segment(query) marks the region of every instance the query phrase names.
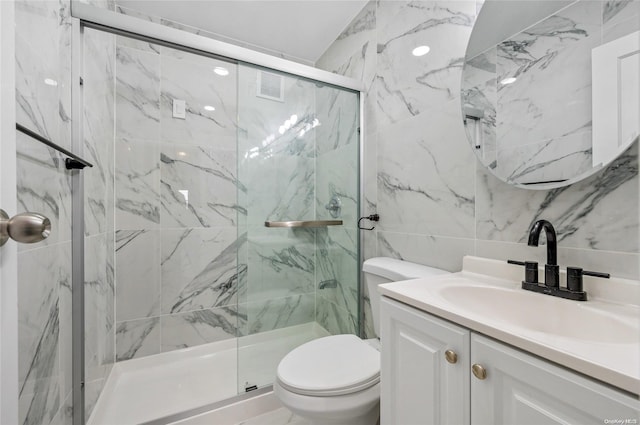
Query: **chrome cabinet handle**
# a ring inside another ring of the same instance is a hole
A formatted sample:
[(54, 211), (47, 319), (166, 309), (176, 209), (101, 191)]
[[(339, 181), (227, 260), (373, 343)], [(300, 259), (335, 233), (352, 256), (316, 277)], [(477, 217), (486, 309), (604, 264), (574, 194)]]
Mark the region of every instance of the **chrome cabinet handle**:
[(479, 364), (473, 364), (472, 367), (472, 371), (474, 375), (477, 379), (482, 380), (486, 379), (487, 373), (486, 369), (481, 365)]
[(453, 364), (457, 363), (458, 357), (454, 350), (446, 350), (444, 354), (447, 361), (448, 362), (452, 364)]
[(45, 239), (50, 235), (51, 229), (51, 223), (49, 219), (43, 215), (38, 213), (19, 213), (10, 219), (5, 211), (0, 209), (0, 246), (4, 245), (9, 238), (21, 243), (36, 243)]

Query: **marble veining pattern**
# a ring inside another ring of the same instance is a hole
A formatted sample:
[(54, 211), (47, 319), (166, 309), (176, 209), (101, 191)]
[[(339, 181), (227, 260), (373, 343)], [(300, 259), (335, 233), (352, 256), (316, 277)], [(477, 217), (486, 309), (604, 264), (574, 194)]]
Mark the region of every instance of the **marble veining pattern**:
[[(591, 169), (591, 111), (591, 51), (595, 47), (639, 28), (637, 2), (621, 2), (579, 1), (501, 42), (467, 62), (465, 68), (462, 94), (467, 131), (481, 161), (503, 180), (522, 184), (569, 179), (589, 173)], [(505, 78), (516, 78), (512, 83), (504, 84)], [(479, 115), (481, 119), (473, 119), (473, 115)]]
[[(161, 117), (162, 123), (161, 140), (165, 142), (209, 146), (213, 148), (231, 150), (235, 149), (236, 130), (237, 100), (236, 66), (235, 64), (182, 52), (178, 55), (174, 49), (161, 48)], [(186, 119), (172, 119), (173, 99), (186, 100)], [(227, 69), (229, 75), (221, 76), (211, 71), (219, 67)]]
[(213, 228), (211, 229), (182, 229), (178, 230), (168, 229), (162, 231), (162, 254), (161, 265), (162, 287), (162, 313), (167, 314), (231, 305), (237, 302), (239, 274), (246, 274), (246, 266), (237, 267), (236, 254), (246, 242), (246, 235), (236, 238), (236, 228)]
[[(389, 256), (454, 271), (460, 270), (462, 255), (471, 254), (506, 260), (510, 258), (542, 258), (545, 254), (543, 249), (527, 247), (524, 238), (531, 223), (537, 218), (545, 218), (560, 226), (559, 258), (560, 262), (601, 270), (611, 268), (630, 278), (638, 279), (638, 192), (637, 153), (629, 152), (616, 163), (583, 182), (556, 191), (534, 191), (517, 189), (500, 182), (474, 160), (465, 135), (460, 114), (459, 88), (457, 79), (442, 80), (442, 91), (434, 90), (427, 95), (415, 76), (424, 72), (423, 62), (410, 56), (410, 50), (418, 44), (428, 44), (432, 50), (424, 59), (432, 59), (431, 54), (446, 45), (448, 61), (462, 60), (476, 9), (476, 2), (472, 2), (469, 26), (442, 25), (433, 28), (431, 37), (406, 43), (395, 51), (409, 59), (388, 58), (393, 43), (409, 40), (418, 20), (426, 21), (417, 2), (405, 1), (371, 1), (316, 63), (321, 68), (358, 78), (362, 75), (375, 76), (375, 83), (367, 87), (367, 97), (376, 99), (377, 107), (373, 110), (365, 109), (365, 179), (366, 213), (380, 212), (381, 220), (374, 231), (365, 233), (365, 257)], [(602, 34), (605, 41), (637, 30), (639, 1), (612, 1), (605, 2), (602, 11), (605, 24)], [(492, 85), (490, 96), (483, 100), (485, 104), (497, 105), (496, 49), (483, 58), (477, 58), (475, 80), (466, 82), (467, 99), (478, 94), (480, 86)], [(484, 144), (488, 145), (484, 164), (495, 162), (495, 105), (493, 111), (485, 112)], [(556, 45), (585, 42), (585, 32), (591, 31), (593, 25), (573, 25), (585, 31), (573, 31), (567, 19), (563, 19), (567, 32), (555, 38)], [(450, 204), (440, 212), (430, 199), (457, 199), (453, 192), (463, 194), (465, 208)], [(545, 59), (544, 37), (533, 37), (531, 49), (543, 64)], [(431, 119), (435, 106), (438, 110), (453, 111), (450, 119)], [(430, 138), (430, 134), (440, 134), (440, 141), (426, 147), (417, 141)], [(403, 124), (414, 114), (428, 125)], [(443, 3), (424, 1), (421, 5), (425, 10)], [(371, 44), (380, 44), (381, 54), (371, 53)], [(584, 131), (574, 133), (572, 137), (587, 137)], [(581, 15), (592, 20), (594, 13), (588, 12)], [(467, 207), (463, 221), (455, 221)], [(328, 306), (318, 305), (321, 314)], [(459, 164), (459, 168), (451, 169), (449, 164)], [(452, 132), (463, 136), (448, 137)], [(365, 320), (372, 313), (366, 309)], [(393, 32), (386, 27), (397, 25)], [(407, 33), (396, 41), (393, 37)], [(454, 2), (462, 8), (465, 2)], [(575, 14), (565, 18), (579, 19)], [(523, 54), (522, 60), (533, 59)], [(447, 146), (455, 138), (456, 145)], [(403, 143), (404, 153), (397, 146)], [(421, 97), (415, 102), (411, 96)], [(453, 99), (447, 104), (443, 99)]]
[(18, 319), (19, 341), (19, 386), (20, 420), (25, 424), (37, 424), (50, 421), (59, 409), (61, 400), (67, 394), (60, 394), (67, 387), (70, 377), (62, 376), (70, 359), (60, 359), (61, 354), (69, 351), (60, 344), (61, 334), (70, 332), (67, 328), (61, 330), (61, 325), (70, 326), (66, 319), (70, 311), (67, 296), (71, 280), (71, 245), (69, 241), (60, 244), (28, 251), (18, 255), (18, 281), (23, 282), (18, 291)]
[(358, 185), (358, 160), (359, 152), (357, 143), (353, 143), (319, 156), (316, 161), (316, 174), (315, 189), (316, 203), (315, 210), (317, 219), (333, 219), (331, 212), (327, 207), (333, 197), (339, 197), (341, 204), (341, 208), (339, 212), (339, 218), (343, 220), (345, 226), (355, 227), (358, 217), (359, 190)]
[(152, 317), (154, 318), (120, 322), (116, 324), (116, 360), (119, 361), (156, 354), (160, 353), (160, 329), (159, 325), (160, 321), (160, 317)]
[[(62, 30), (59, 24), (63, 17), (59, 15), (62, 2), (57, 1), (22, 1), (16, 3), (16, 31), (15, 35), (16, 71), (16, 120), (46, 138), (58, 140), (60, 135), (59, 129), (62, 124), (60, 119), (59, 110), (63, 76), (60, 58)], [(56, 83), (46, 84), (44, 79), (48, 79)], [(66, 148), (70, 145), (61, 142)]]
[(116, 53), (116, 132), (118, 137), (134, 138), (140, 140), (149, 140), (158, 141), (160, 133), (160, 60), (158, 55), (130, 48), (117, 46)]
[(109, 373), (114, 360), (114, 332), (115, 320), (114, 315), (115, 297), (114, 242), (113, 233), (109, 232), (86, 238), (85, 243), (85, 374), (85, 380), (105, 379)]
[(168, 315), (160, 317), (161, 335), (161, 351), (164, 352), (241, 336), (238, 331), (244, 327), (245, 318), (238, 312), (238, 306), (229, 306), (220, 308), (194, 311), (186, 313)]
[(608, 42), (629, 34), (640, 29), (640, 3), (636, 0), (612, 0), (604, 2), (602, 14), (603, 12), (603, 42)]
[(89, 173), (84, 174), (85, 200), (85, 235), (94, 235), (105, 232), (113, 228), (114, 191), (114, 149), (115, 71), (114, 67), (115, 43), (113, 35), (86, 28), (84, 35), (84, 86), (83, 131), (84, 139), (83, 154), (94, 166)]
[(17, 205), (18, 211), (26, 211), (39, 212), (51, 220), (52, 230), (48, 238), (35, 244), (18, 244), (18, 250), (22, 251), (55, 244), (71, 239), (71, 182), (70, 173), (65, 169), (63, 155), (33, 140), (22, 133), (16, 132), (17, 145), (16, 154), (17, 176), (16, 174)]
[[(20, 424), (46, 424), (69, 423), (71, 383), (71, 180), (62, 156), (21, 133), (16, 132), (16, 172), (17, 212), (30, 211), (42, 213), (52, 221), (52, 231), (48, 239), (36, 244), (18, 244), (17, 268), (18, 312), (17, 324), (18, 336), (18, 383), (18, 419)], [(70, 112), (71, 108), (70, 35), (69, 2), (65, 0), (52, 1), (20, 1), (15, 3), (15, 102), (17, 122), (68, 149), (71, 145)]]
[(157, 316), (160, 311), (160, 236), (158, 230), (118, 230), (115, 238), (116, 252), (116, 321), (120, 321)]
[[(446, 101), (452, 100), (458, 96), (460, 78), (465, 48), (475, 16), (475, 3), (471, 1), (441, 2), (415, 2), (381, 1), (378, 6), (377, 25), (377, 66), (376, 70), (377, 96), (376, 120), (379, 126), (386, 125), (417, 115)], [(434, 49), (424, 57), (411, 56), (411, 50), (418, 45), (439, 46), (446, 42), (446, 49)]]
[(246, 325), (243, 335), (250, 335), (258, 333), (287, 327), (314, 321), (315, 303), (315, 297), (313, 293), (294, 296), (279, 298), (272, 297), (266, 300), (241, 304), (238, 306), (240, 315), (246, 318)]
[[(443, 108), (445, 112), (431, 112), (428, 117), (422, 116), (413, 118), (392, 126), (378, 134), (378, 211), (383, 219), (379, 224), (379, 228), (389, 231), (433, 234), (442, 236), (473, 237), (474, 204), (473, 167), (468, 167), (473, 161), (473, 153), (468, 148), (464, 131), (459, 125), (460, 117), (453, 112), (458, 106), (457, 102), (451, 102)], [(437, 124), (448, 123), (451, 127), (433, 127)], [(402, 132), (403, 137), (398, 141), (397, 133)]]
[(298, 229), (250, 227), (248, 234), (248, 268), (247, 281), (244, 298), (239, 302), (249, 302), (279, 298), (286, 296), (313, 292), (316, 268), (315, 249), (315, 229)]
[(116, 160), (115, 171), (115, 186), (116, 228), (120, 230), (127, 229), (145, 229), (158, 227), (160, 220), (160, 156), (159, 147), (156, 143), (144, 141), (124, 139), (117, 139), (115, 149)]
[(366, 126), (363, 130), (368, 134), (375, 132), (376, 124), (374, 113), (376, 102), (376, 97), (374, 89), (376, 54), (376, 1), (369, 1), (333, 44), (316, 62), (316, 67), (354, 78), (363, 82), (365, 86), (365, 94), (364, 103)]
[(356, 315), (347, 311), (337, 305), (337, 304), (327, 300), (323, 297), (318, 297), (316, 301), (316, 321), (319, 323), (332, 334), (355, 334), (358, 328)]
[(477, 206), (477, 237), (481, 239), (507, 241), (525, 243), (530, 223), (540, 218), (544, 218), (552, 222), (556, 229), (560, 245), (566, 247), (631, 252), (638, 252), (640, 248), (638, 232), (640, 226), (638, 198), (638, 147), (636, 143), (610, 165), (595, 175), (571, 186), (547, 191), (526, 191), (517, 189), (500, 182), (480, 167), (477, 178), (479, 183)]
[(237, 204), (237, 190), (246, 190), (236, 179), (236, 153), (232, 151), (219, 151), (204, 147), (176, 146), (162, 143), (160, 152), (161, 220), (162, 227), (193, 227), (232, 226), (236, 224), (238, 212), (240, 208)]
[(359, 271), (359, 260), (357, 252), (357, 231), (353, 229), (346, 229), (342, 227), (317, 228), (316, 235), (316, 266), (317, 295), (322, 297), (334, 303), (347, 311), (355, 313), (358, 308), (358, 295), (357, 278)]

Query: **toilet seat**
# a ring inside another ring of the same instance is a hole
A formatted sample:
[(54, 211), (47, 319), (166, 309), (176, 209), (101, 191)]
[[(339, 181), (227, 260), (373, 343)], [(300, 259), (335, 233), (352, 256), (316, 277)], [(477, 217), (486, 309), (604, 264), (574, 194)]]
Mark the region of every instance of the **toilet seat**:
[(279, 364), (277, 371), (277, 382), (285, 389), (296, 394), (323, 397), (346, 395), (365, 390), (377, 384), (380, 380), (380, 353), (369, 344), (354, 335), (335, 335), (314, 340), (298, 347), (286, 355)]

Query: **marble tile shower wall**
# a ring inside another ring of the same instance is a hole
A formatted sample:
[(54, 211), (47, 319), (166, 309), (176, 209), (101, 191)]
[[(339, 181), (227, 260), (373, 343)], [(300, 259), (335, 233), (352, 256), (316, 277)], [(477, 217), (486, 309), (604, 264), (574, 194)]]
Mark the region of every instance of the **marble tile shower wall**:
[(316, 158), (316, 215), (318, 219), (334, 219), (326, 207), (333, 197), (338, 197), (342, 203), (339, 218), (343, 220), (343, 226), (316, 229), (316, 280), (317, 284), (316, 301), (316, 321), (333, 334), (348, 333), (357, 333), (358, 293), (357, 277), (359, 273), (358, 242), (357, 226), (359, 194), (358, 188), (359, 178), (358, 160), (359, 156), (359, 104), (357, 94), (327, 86), (316, 88), (316, 107), (321, 126), (317, 127)]
[[(248, 266), (246, 279), (241, 286), (240, 307), (247, 317), (246, 335), (316, 321), (331, 332), (356, 332), (357, 242), (355, 224), (357, 209), (357, 162), (358, 158), (357, 127), (358, 104), (356, 95), (287, 75), (283, 79), (283, 101), (256, 96), (259, 69), (241, 65), (239, 71), (239, 149), (240, 155), (239, 176), (243, 190), (239, 192), (239, 204), (246, 215), (240, 215), (240, 233), (246, 233), (248, 245), (238, 254)], [(264, 221), (331, 219), (325, 207), (334, 194), (342, 199), (341, 217), (346, 225), (338, 227), (313, 229), (264, 228)], [(279, 129), (288, 119), (291, 127)]]
[(85, 222), (85, 412), (86, 418), (90, 416), (115, 361), (115, 288), (114, 273), (115, 267), (114, 234), (114, 153), (115, 71), (114, 62), (116, 49), (114, 35), (90, 29), (84, 29), (83, 52), (83, 131), (84, 139), (83, 154), (95, 167), (84, 170)]
[[(328, 49), (316, 64), (319, 68), (360, 79), (366, 84), (365, 133), (365, 215), (376, 211), (382, 216), (376, 230), (365, 234), (365, 258), (384, 255), (455, 271), (460, 269), (462, 256), (470, 254), (499, 259), (526, 258), (544, 262), (544, 250), (526, 246), (527, 229), (534, 220), (544, 217), (555, 224), (559, 237), (559, 261), (632, 278), (639, 278), (638, 149), (633, 147), (602, 172), (569, 187), (547, 191), (530, 191), (512, 187), (496, 179), (478, 162), (468, 144), (460, 113), (460, 79), (466, 47), (477, 12), (476, 1), (381, 1), (371, 1)], [(603, 8), (605, 37), (628, 30), (628, 26), (638, 22), (638, 1), (606, 1)], [(432, 48), (429, 54), (419, 58), (411, 55), (412, 48), (425, 44)], [(366, 332), (372, 336), (370, 308), (365, 308)]]
[[(236, 96), (236, 65), (155, 45), (118, 37), (115, 46), (115, 204), (116, 360), (123, 360), (235, 337), (245, 322), (236, 305), (238, 288), (236, 251), (245, 239), (237, 237)], [(182, 119), (172, 117), (173, 99), (186, 100), (186, 118)], [(213, 72), (214, 67), (224, 67), (230, 72), (226, 77)]]
[[(238, 151), (240, 155), (239, 174), (242, 189), (239, 193), (239, 205), (244, 214), (240, 215), (240, 233), (246, 235), (247, 243), (238, 254), (241, 263), (247, 263), (247, 273), (243, 277), (239, 301), (241, 309), (247, 320), (244, 334), (252, 334), (314, 321), (316, 260), (315, 255), (316, 229), (265, 228), (264, 221), (301, 220), (315, 220), (315, 182), (316, 178), (315, 149), (317, 129), (312, 125), (317, 118), (314, 104), (315, 84), (289, 76), (282, 76), (283, 96), (281, 101), (258, 96), (258, 77), (262, 70), (243, 65), (239, 67), (238, 103), (239, 111)], [(287, 130), (283, 127), (287, 121), (291, 124)]]
[[(71, 388), (71, 180), (62, 156), (21, 133), (17, 133), (17, 198), (18, 212), (29, 211), (39, 212), (51, 219), (52, 231), (48, 239), (36, 244), (18, 246), (18, 285), (19, 419), (21, 424), (70, 424), (72, 411)], [(70, 103), (70, 36), (69, 1), (40, 1), (22, 0), (16, 2), (15, 28), (16, 56), (16, 101), (17, 121), (44, 136), (67, 148), (71, 148)]]

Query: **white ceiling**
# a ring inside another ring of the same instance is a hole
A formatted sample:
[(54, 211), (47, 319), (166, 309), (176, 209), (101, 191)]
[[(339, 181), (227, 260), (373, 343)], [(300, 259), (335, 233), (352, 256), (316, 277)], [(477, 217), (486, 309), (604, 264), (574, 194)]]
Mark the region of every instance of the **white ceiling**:
[(170, 20), (202, 29), (236, 41), (240, 44), (248, 44), (296, 58), (313, 64), (346, 27), (364, 6), (368, 0), (117, 0), (119, 5), (140, 11), (149, 15), (159, 16)]

